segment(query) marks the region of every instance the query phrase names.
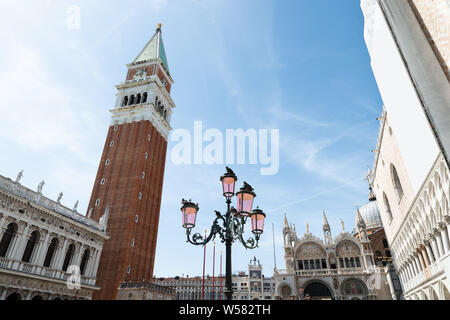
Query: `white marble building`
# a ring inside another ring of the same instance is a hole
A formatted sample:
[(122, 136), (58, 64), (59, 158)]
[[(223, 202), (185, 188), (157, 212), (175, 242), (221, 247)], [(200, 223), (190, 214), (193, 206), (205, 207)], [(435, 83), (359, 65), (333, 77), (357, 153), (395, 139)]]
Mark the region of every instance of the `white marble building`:
[[(284, 250), (286, 269), (282, 270), (274, 269), (275, 286), (275, 294), (277, 298), (285, 300), (302, 298), (301, 296), (308, 296), (312, 299), (323, 300), (388, 300), (392, 299), (385, 268), (376, 266), (371, 248), (364, 221), (357, 210), (357, 228), (362, 237), (358, 239), (344, 230), (333, 239), (330, 227), (324, 212), (323, 221), (324, 240), (319, 238), (310, 233), (308, 225), (303, 236), (299, 238), (296, 233), (295, 226), (290, 226), (285, 216), (283, 232), (284, 238)], [(304, 294), (299, 293), (301, 288)]]
[[(202, 289), (203, 291), (203, 300), (226, 300), (224, 292), (225, 280), (225, 275), (212, 277), (208, 275), (204, 280), (201, 276), (193, 277), (155, 278), (153, 283), (161, 287), (167, 287), (175, 290), (175, 300), (202, 300)], [(275, 299), (274, 291), (275, 283), (273, 277), (265, 277), (262, 273), (262, 266), (256, 258), (250, 261), (248, 268), (248, 273), (244, 272), (239, 272), (232, 275), (232, 280), (233, 300), (270, 300)]]
[(372, 186), (380, 205), (380, 212), (395, 267), (402, 283), (404, 298), (410, 299), (450, 300), (450, 235), (449, 231), (450, 216), (449, 207), (450, 191), (448, 158), (450, 130), (450, 84), (446, 77), (449, 64), (449, 54), (450, 26), (449, 22), (450, 2), (445, 0), (413, 0), (409, 1), (361, 0), (365, 21), (365, 39), (370, 54), (372, 67), (384, 104), (380, 119), (380, 127), (372, 172)]
[(39, 184), (37, 193), (20, 184), (22, 173), (21, 171), (15, 181), (0, 175), (0, 300), (37, 300), (60, 299), (91, 299), (93, 291), (99, 289), (95, 286), (97, 269), (104, 241), (108, 239), (106, 232), (107, 213), (101, 224), (77, 213), (77, 202), (72, 210), (61, 204), (62, 192), (56, 201), (51, 200), (42, 195), (43, 181)]

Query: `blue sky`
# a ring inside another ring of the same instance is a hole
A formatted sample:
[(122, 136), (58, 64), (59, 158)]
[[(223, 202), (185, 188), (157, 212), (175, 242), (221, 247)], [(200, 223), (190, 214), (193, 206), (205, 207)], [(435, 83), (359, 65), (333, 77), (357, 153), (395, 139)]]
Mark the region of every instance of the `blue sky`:
[[(275, 227), (277, 267), (284, 268), (281, 231), (285, 212), (301, 236), (307, 219), (312, 233), (322, 236), (322, 209), (326, 210), (335, 237), (341, 230), (339, 218), (343, 217), (347, 231), (353, 228), (356, 204), (361, 205), (367, 201), (367, 186), (363, 175), (372, 164), (378, 129), (377, 121), (382, 105), (363, 38), (363, 19), (358, 0), (224, 1), (179, 0), (127, 1), (4, 0), (0, 4), (0, 36), (4, 45), (0, 53), (0, 113), (3, 121), (0, 133), (0, 174), (12, 178), (23, 168), (23, 184), (34, 189), (45, 178), (44, 195), (55, 199), (60, 191), (64, 192), (62, 203), (70, 207), (79, 199), (79, 212), (85, 213), (106, 135), (116, 91), (114, 86), (124, 80), (127, 63), (131, 62), (153, 34), (157, 23), (163, 23), (163, 38), (171, 74), (175, 81), (171, 95), (177, 106), (172, 117), (172, 127), (193, 130), (193, 121), (202, 120), (204, 129), (280, 129), (280, 171), (274, 176), (260, 176), (260, 165), (233, 165), (240, 184), (244, 180), (250, 183), (257, 193), (256, 204), (267, 212), (266, 229), (259, 249), (246, 251), (237, 243), (233, 248), (233, 271), (245, 270), (250, 259), (256, 255), (264, 265), (264, 274), (271, 275), (273, 267), (272, 222)], [(167, 157), (155, 270), (156, 276), (201, 275), (203, 250), (186, 243), (179, 210), (181, 198), (191, 198), (201, 204), (196, 228), (200, 231), (210, 227), (214, 210), (225, 210), (219, 178), (224, 172), (224, 165), (175, 165)], [(80, 29), (67, 28), (68, 8), (73, 5), (80, 7)], [(212, 248), (208, 247), (207, 273), (212, 274), (211, 257)], [(169, 141), (168, 156), (175, 142)]]

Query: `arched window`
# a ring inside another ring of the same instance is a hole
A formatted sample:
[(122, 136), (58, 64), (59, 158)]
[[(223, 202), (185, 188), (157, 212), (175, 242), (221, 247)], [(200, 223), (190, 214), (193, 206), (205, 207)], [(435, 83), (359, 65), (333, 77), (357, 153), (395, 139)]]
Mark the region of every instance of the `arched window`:
[(382, 240), (384, 248), (387, 248), (385, 249), (389, 248), (389, 246), (387, 240), (388, 239), (384, 239)]
[(393, 218), (390, 205), (389, 202), (389, 201), (385, 193), (383, 191), (383, 200), (385, 207), (387, 213), (389, 218), (389, 222), (392, 221)]
[(142, 103), (146, 103), (147, 101), (147, 92), (145, 92), (144, 94), (143, 92)]
[(17, 225), (13, 223), (12, 223), (8, 225), (6, 230), (0, 242), (0, 257), (6, 257), (6, 255), (10, 246), (12, 240), (17, 230)]
[(141, 100), (141, 94), (138, 94), (136, 100), (136, 104), (140, 104)]
[(351, 257), (350, 260), (350, 267), (354, 268), (355, 266), (355, 262), (353, 257)]
[(164, 110), (164, 119), (168, 120), (167, 119), (167, 110)]
[(128, 104), (128, 96), (125, 96), (123, 99), (122, 107), (123, 106), (127, 106)]
[(29, 263), (31, 259), (34, 249), (35, 248), (37, 243), (39, 240), (39, 232), (37, 231), (33, 231), (26, 245), (24, 253), (22, 259), (23, 262), (25, 262)]
[(130, 96), (129, 104), (130, 106), (134, 104), (135, 102), (135, 96), (133, 95)]
[(20, 294), (16, 293), (11, 293), (11, 294), (7, 296), (5, 300), (8, 301), (15, 301), (22, 300), (22, 298)]
[(51, 241), (47, 251), (46, 256), (44, 262), (44, 267), (50, 267), (54, 254), (55, 251), (58, 244), (58, 242), (57, 238), (53, 238)]
[(86, 267), (87, 264), (89, 259), (90, 253), (89, 249), (86, 249), (84, 252), (80, 265), (80, 271), (81, 275), (84, 275)]
[(360, 280), (355, 279), (351, 279), (344, 282), (346, 283), (343, 284), (341, 289), (345, 295), (363, 295), (367, 294), (367, 291), (364, 285)]
[(391, 172), (394, 189), (396, 190), (398, 197), (399, 201), (399, 203), (402, 198), (404, 193), (397, 171), (394, 165), (392, 163), (391, 166)]
[(309, 270), (310, 268), (309, 269), (309, 264), (308, 260), (304, 260), (304, 264), (305, 270)]
[(74, 253), (75, 249), (75, 245), (72, 243), (67, 250), (66, 253), (62, 269), (63, 271), (67, 271), (69, 265), (72, 259), (72, 257)]

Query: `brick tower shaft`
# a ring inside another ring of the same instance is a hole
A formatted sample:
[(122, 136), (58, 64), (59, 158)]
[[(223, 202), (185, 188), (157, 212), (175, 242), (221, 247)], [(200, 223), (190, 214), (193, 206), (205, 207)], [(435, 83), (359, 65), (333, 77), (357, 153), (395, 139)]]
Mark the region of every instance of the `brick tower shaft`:
[(170, 92), (173, 81), (170, 75), (161, 35), (161, 29), (159, 25), (155, 34), (131, 64), (127, 65), (128, 69), (126, 80), (117, 86), (118, 91), (115, 106), (111, 111), (112, 118), (88, 208), (88, 216), (95, 220), (107, 221), (107, 229), (110, 239), (105, 243), (99, 265), (97, 283), (101, 289), (94, 295), (94, 299), (116, 299), (119, 285), (123, 282), (152, 281), (153, 273), (164, 172), (170, 121), (172, 110), (175, 106), (170, 96)]

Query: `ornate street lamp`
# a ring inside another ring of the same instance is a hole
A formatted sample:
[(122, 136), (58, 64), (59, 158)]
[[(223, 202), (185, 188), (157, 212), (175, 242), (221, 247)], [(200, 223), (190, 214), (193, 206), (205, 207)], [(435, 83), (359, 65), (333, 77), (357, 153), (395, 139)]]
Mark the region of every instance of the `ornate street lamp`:
[(251, 214), (250, 216), (251, 220), (252, 231), (255, 235), (259, 235), (263, 233), (264, 225), (264, 220), (266, 216), (266, 214), (261, 210), (257, 207)]
[(197, 213), (199, 209), (198, 204), (195, 204), (190, 201), (191, 200), (187, 201), (183, 199), (182, 198), (182, 203), (183, 205), (181, 209), (182, 213), (183, 228), (190, 229), (195, 227), (195, 225)]
[(223, 194), (226, 198), (230, 198), (234, 196), (235, 184), (237, 180), (237, 178), (233, 171), (227, 167), (227, 171), (220, 179), (222, 183), (223, 190)]
[(253, 201), (256, 196), (257, 195), (253, 192), (253, 188), (245, 182), (244, 181), (244, 185), (240, 190), (240, 191), (236, 193), (237, 199), (237, 212), (238, 216), (245, 217), (249, 216), (251, 214), (253, 203)]
[[(187, 201), (183, 199), (181, 210), (182, 212), (183, 226), (186, 230), (187, 242), (196, 245), (205, 245), (217, 236), (219, 236), (226, 247), (226, 285), (224, 290), (227, 300), (232, 300), (232, 285), (231, 248), (232, 244), (235, 240), (239, 240), (246, 249), (253, 249), (258, 247), (258, 242), (264, 229), (264, 221), (266, 214), (258, 208), (252, 211), (253, 201), (256, 196), (251, 186), (244, 181), (244, 186), (236, 193), (238, 210), (231, 206), (231, 199), (235, 194), (235, 184), (237, 177), (231, 169), (226, 167), (227, 172), (220, 178), (222, 185), (223, 195), (226, 199), (227, 211), (223, 216), (219, 211), (215, 211), (216, 217), (213, 222), (209, 235), (203, 236), (197, 232), (191, 236), (191, 231), (195, 226), (196, 217), (199, 209), (198, 204), (194, 204), (191, 200)], [(255, 237), (244, 241), (244, 227), (249, 217), (251, 221), (251, 230)]]

